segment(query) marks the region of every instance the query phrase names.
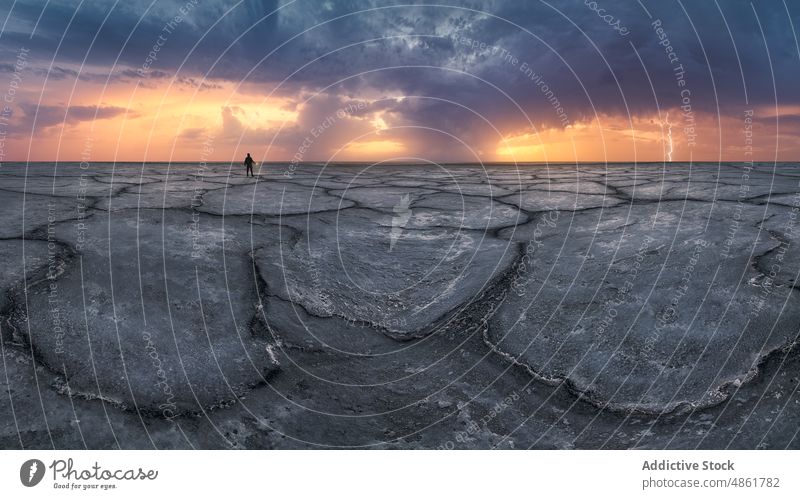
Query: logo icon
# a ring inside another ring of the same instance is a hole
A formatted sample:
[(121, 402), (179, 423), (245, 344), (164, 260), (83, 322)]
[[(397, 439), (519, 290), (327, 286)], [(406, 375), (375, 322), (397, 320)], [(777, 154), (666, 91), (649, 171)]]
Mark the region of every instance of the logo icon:
[(389, 250), (391, 252), (399, 238), (402, 236), (403, 230), (411, 218), (412, 212), (410, 208), (410, 194), (405, 194), (400, 199), (397, 204), (393, 207), (394, 215), (391, 221), (390, 243)]
[(39, 484), (43, 478), (45, 473), (45, 466), (43, 462), (37, 459), (31, 459), (24, 462), (20, 469), (20, 479), (23, 485), (27, 487), (33, 487)]

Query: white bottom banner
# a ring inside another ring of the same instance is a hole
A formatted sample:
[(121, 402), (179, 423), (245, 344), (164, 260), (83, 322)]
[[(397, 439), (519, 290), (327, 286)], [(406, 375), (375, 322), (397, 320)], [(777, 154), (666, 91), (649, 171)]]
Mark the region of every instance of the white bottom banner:
[(258, 493), (260, 497), (390, 498), (431, 497), (435, 494), (470, 497), (541, 497), (544, 493), (570, 496), (605, 494), (621, 497), (760, 497), (800, 497), (799, 454), (793, 451), (374, 451), (0, 451), (0, 489), (4, 498), (94, 497), (137, 498), (145, 496), (168, 497), (172, 494), (199, 493), (208, 498), (218, 494)]

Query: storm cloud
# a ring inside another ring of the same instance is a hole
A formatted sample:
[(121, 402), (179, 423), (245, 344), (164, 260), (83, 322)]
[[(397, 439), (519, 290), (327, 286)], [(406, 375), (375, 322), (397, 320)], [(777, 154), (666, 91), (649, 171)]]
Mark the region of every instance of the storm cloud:
[[(0, 8), (0, 16), (10, 18), (0, 40), (0, 53), (10, 62), (20, 46), (29, 47), (35, 70), (55, 80), (67, 78), (132, 82), (166, 78), (199, 89), (216, 88), (220, 81), (258, 89), (265, 96), (293, 96), (304, 103), (300, 124), (331, 111), (329, 103), (357, 99), (372, 99), (394, 134), (433, 150), (450, 148), (450, 139), (423, 130), (442, 130), (469, 143), (479, 137), (558, 127), (609, 115), (633, 118), (690, 105), (692, 112), (718, 116), (737, 115), (748, 108), (773, 108), (775, 116), (786, 114), (786, 107), (800, 105), (800, 52), (795, 32), (800, 20), (800, 4), (783, 2), (713, 1), (696, 2), (668, 1), (468, 1), (432, 5), (369, 1), (321, 2), (301, 0), (229, 2), (200, 0), (107, 2), (85, 1), (46, 2), (25, 0)], [(297, 141), (304, 131), (296, 126), (283, 128), (275, 143)], [(237, 129), (236, 116), (222, 107), (228, 133)], [(263, 138), (270, 131), (265, 127), (256, 134)]]

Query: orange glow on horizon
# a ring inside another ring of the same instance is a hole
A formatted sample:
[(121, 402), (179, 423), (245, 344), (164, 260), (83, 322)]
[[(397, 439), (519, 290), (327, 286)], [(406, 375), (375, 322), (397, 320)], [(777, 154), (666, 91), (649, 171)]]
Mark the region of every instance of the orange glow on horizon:
[(672, 162), (701, 161), (766, 161), (788, 157), (787, 161), (797, 160), (800, 155), (800, 145), (796, 136), (787, 135), (782, 137), (782, 145), (776, 144), (776, 127), (753, 120), (744, 110), (740, 117), (725, 116), (695, 115), (695, 122), (685, 121), (679, 110), (663, 110), (662, 116), (640, 116), (631, 118), (605, 115), (588, 122), (581, 122), (565, 128), (546, 128), (535, 133), (527, 132), (509, 135), (495, 145), (494, 154), (503, 161), (530, 162), (593, 162), (597, 161), (626, 162), (632, 161), (649, 162), (667, 162), (671, 151)]
[[(68, 101), (43, 99), (42, 105), (57, 110), (68, 106), (83, 107), (83, 116), (66, 122), (38, 120), (37, 133), (31, 137), (21, 131), (5, 140), (5, 161), (225, 161), (238, 160), (247, 150), (267, 161), (290, 161), (302, 145), (303, 137), (311, 135), (311, 123), (336, 114), (336, 109), (320, 111), (302, 103), (310, 96), (267, 96), (251, 86), (238, 88), (234, 82), (209, 81), (198, 91), (197, 82), (164, 80), (143, 85), (129, 82), (105, 85), (99, 82), (49, 81), (43, 96), (67, 96)], [(661, 115), (627, 117), (604, 114), (588, 121), (576, 122), (567, 127), (542, 127), (536, 132), (529, 130), (512, 131), (499, 141), (487, 135), (485, 141), (468, 145), (481, 152), (481, 161), (527, 162), (666, 161), (671, 141), (672, 161), (736, 161), (784, 159), (791, 161), (800, 158), (800, 135), (788, 123), (775, 126), (774, 117), (800, 115), (798, 107), (786, 107), (754, 110), (763, 120), (751, 122), (751, 144), (745, 140), (745, 116), (696, 115), (697, 144), (690, 147), (680, 109), (663, 110)], [(400, 155), (427, 158), (432, 146), (422, 139), (406, 136), (390, 111), (382, 110), (336, 117), (321, 137), (315, 137), (303, 161), (383, 161)], [(94, 120), (85, 117), (86, 108), (100, 107), (110, 111)], [(328, 96), (331, 101), (352, 102), (352, 96)], [(459, 157), (432, 157), (433, 161), (459, 161)], [(14, 116), (21, 120), (30, 118), (19, 108)], [(24, 98), (35, 102), (39, 95), (32, 91)], [(358, 139), (366, 134), (374, 134), (370, 139)]]

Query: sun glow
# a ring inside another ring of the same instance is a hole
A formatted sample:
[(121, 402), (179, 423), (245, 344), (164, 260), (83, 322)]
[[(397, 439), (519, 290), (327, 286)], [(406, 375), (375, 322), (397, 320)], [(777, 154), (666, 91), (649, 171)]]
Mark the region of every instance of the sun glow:
[(365, 158), (378, 159), (388, 159), (393, 155), (403, 153), (406, 149), (405, 145), (400, 142), (392, 140), (372, 140), (364, 141), (352, 142), (345, 147), (337, 159), (350, 160), (364, 160)]

